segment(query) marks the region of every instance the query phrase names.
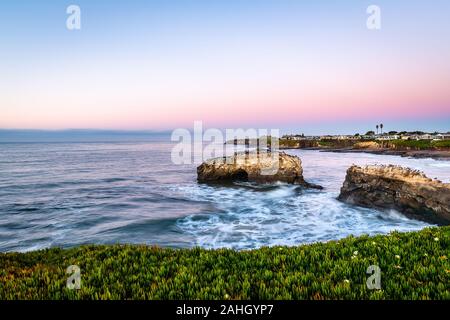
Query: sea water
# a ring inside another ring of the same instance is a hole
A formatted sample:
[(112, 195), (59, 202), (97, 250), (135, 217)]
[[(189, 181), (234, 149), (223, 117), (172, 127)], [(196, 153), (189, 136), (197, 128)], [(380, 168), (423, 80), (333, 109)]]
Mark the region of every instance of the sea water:
[(236, 183), (231, 186), (214, 186), (196, 183), (196, 164), (176, 165), (171, 162), (171, 151), (174, 145), (167, 138), (150, 141), (69, 142), (0, 143), (0, 251), (25, 251), (51, 247), (68, 247), (84, 244), (140, 243), (170, 247), (190, 247), (250, 249), (263, 246), (292, 245), (338, 239), (351, 235), (388, 233), (393, 230), (406, 231), (422, 229), (430, 224), (410, 219), (395, 211), (383, 212), (342, 203), (336, 200), (345, 177), (346, 169), (353, 164), (395, 164), (422, 170), (430, 177), (450, 183), (450, 162), (430, 159), (416, 159), (359, 153), (337, 153), (302, 150), (286, 151), (302, 158), (305, 180), (324, 186), (324, 190), (305, 190), (299, 186), (284, 184), (259, 185), (250, 183)]

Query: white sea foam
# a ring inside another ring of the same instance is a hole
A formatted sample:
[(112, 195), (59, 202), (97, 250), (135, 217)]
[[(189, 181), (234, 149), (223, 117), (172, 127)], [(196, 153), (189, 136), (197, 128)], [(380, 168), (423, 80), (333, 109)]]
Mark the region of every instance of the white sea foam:
[(24, 251), (52, 246), (72, 246), (88, 243), (143, 243), (163, 246), (190, 247), (197, 245), (210, 248), (227, 247), (243, 249), (274, 245), (290, 245), (343, 238), (349, 235), (387, 233), (393, 230), (417, 230), (429, 224), (409, 219), (396, 212), (383, 212), (344, 204), (336, 200), (347, 169), (353, 163), (361, 165), (374, 163), (403, 165), (423, 171), (430, 177), (436, 177), (445, 182), (450, 182), (449, 162), (426, 159), (411, 159), (385, 155), (329, 153), (314, 151), (287, 151), (301, 157), (305, 176), (308, 181), (324, 186), (325, 190), (304, 190), (300, 187), (281, 183), (266, 185), (243, 183), (230, 187), (210, 186), (196, 183), (196, 165), (177, 166), (170, 162), (171, 144), (157, 142), (153, 143), (48, 143), (0, 145), (0, 251)]
[(342, 203), (336, 199), (345, 176), (346, 169), (353, 163), (363, 164), (370, 163), (390, 163), (407, 165), (437, 175), (444, 180), (450, 180), (450, 174), (435, 165), (436, 160), (422, 159), (413, 159), (365, 154), (338, 154), (313, 151), (293, 151), (302, 158), (306, 178), (325, 187), (324, 191), (310, 190), (301, 190), (295, 186), (282, 184), (263, 192), (258, 192), (253, 188), (201, 187), (194, 185), (188, 186), (182, 191), (196, 201), (214, 201), (220, 212), (212, 213), (200, 220), (194, 219), (190, 216), (178, 220), (177, 226), (184, 232), (192, 235), (197, 245), (210, 248), (229, 247), (239, 249), (243, 249), (274, 245), (293, 245), (338, 239), (351, 235), (387, 233), (394, 230), (403, 231), (417, 230), (429, 225), (425, 222), (409, 219), (395, 210), (381, 211), (354, 206)]

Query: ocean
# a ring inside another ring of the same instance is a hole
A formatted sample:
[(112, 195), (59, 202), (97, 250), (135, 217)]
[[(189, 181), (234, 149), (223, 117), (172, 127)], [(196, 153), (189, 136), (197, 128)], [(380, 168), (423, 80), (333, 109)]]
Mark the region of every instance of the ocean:
[(306, 150), (290, 150), (286, 152), (299, 156), (302, 160), (305, 180), (324, 186), (324, 190), (305, 190), (298, 186), (284, 184), (260, 185), (240, 182), (230, 186), (213, 186), (196, 183), (196, 164), (176, 165), (171, 162), (171, 151), (174, 145), (167, 136), (152, 139), (142, 138), (132, 141), (130, 137), (116, 141), (87, 141), (22, 142), (0, 143), (0, 251), (26, 251), (54, 247), (70, 247), (83, 244), (109, 244), (126, 243), (156, 245), (166, 247), (187, 248), (191, 247), (249, 249), (265, 246), (284, 245), (290, 246), (313, 242), (339, 239), (349, 235), (384, 234), (394, 230), (405, 231), (422, 229), (430, 224), (409, 219), (395, 211), (385, 212), (348, 205), (336, 200), (348, 167), (353, 164), (396, 164), (422, 170), (430, 177), (450, 183), (450, 162), (430, 159), (412, 159), (392, 156), (357, 153), (335, 153)]

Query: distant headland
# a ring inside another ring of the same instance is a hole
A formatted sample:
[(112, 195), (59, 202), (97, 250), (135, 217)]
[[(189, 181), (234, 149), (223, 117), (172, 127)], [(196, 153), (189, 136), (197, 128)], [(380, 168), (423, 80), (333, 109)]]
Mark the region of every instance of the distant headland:
[[(279, 149), (304, 149), (325, 151), (332, 152), (363, 152), (377, 154), (398, 155), (400, 156), (422, 158), (431, 158), (445, 160), (450, 160), (450, 132), (436, 132), (430, 133), (419, 131), (408, 132), (404, 131), (400, 132), (395, 131), (381, 132), (368, 131), (364, 134), (357, 133), (353, 135), (330, 135), (310, 136), (302, 134), (287, 134), (282, 136), (279, 140)], [(239, 144), (251, 144), (248, 139), (236, 139), (230, 143)]]

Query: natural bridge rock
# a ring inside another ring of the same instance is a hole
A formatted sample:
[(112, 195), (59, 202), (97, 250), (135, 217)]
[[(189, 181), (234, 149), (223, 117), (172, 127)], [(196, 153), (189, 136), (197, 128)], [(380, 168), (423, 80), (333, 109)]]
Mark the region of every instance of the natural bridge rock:
[(421, 172), (397, 166), (370, 166), (360, 167), (354, 165), (347, 170), (347, 174), (338, 199), (350, 203), (366, 207), (371, 207), (381, 209), (394, 209), (399, 211), (412, 218), (439, 224), (450, 224), (450, 184), (428, 178)]
[(262, 182), (283, 182), (302, 185), (306, 187), (321, 188), (320, 186), (314, 185), (306, 182), (303, 177), (303, 172), (301, 164), (301, 160), (297, 156), (289, 155), (283, 152), (269, 152), (265, 153), (249, 152), (250, 153), (241, 152), (229, 157), (221, 157), (208, 160), (201, 164), (197, 169), (198, 181), (203, 182), (247, 181)]

